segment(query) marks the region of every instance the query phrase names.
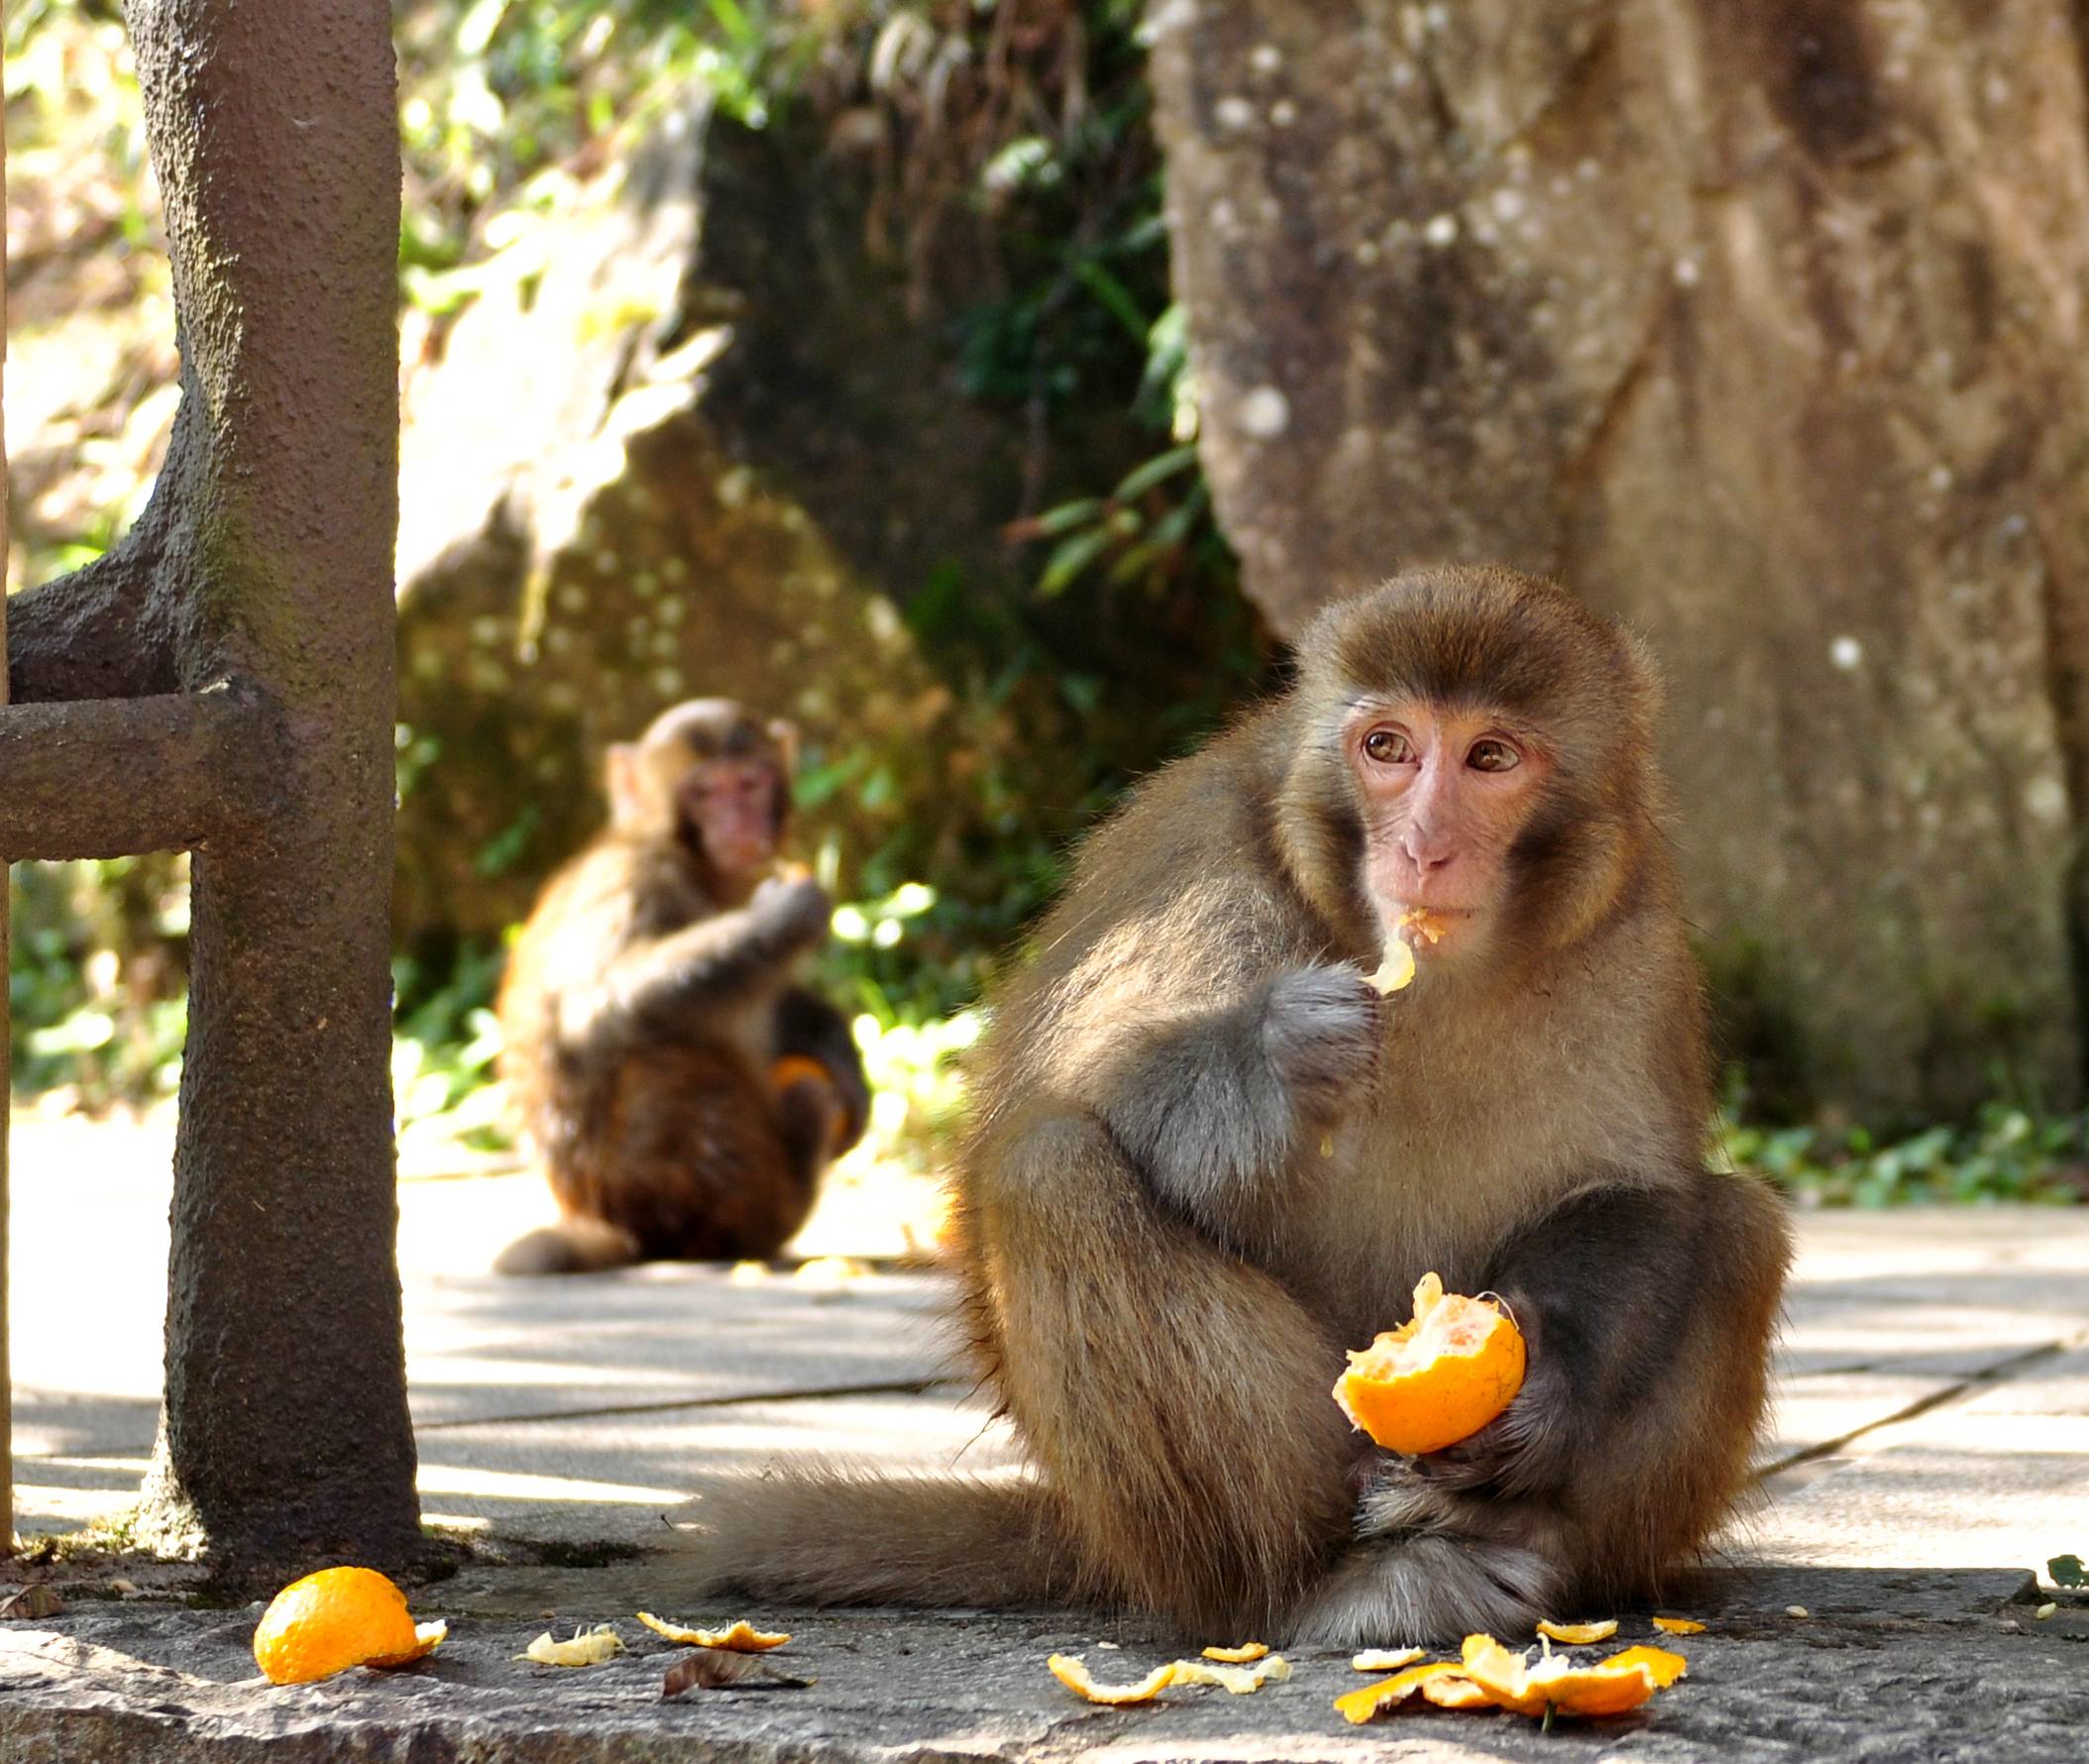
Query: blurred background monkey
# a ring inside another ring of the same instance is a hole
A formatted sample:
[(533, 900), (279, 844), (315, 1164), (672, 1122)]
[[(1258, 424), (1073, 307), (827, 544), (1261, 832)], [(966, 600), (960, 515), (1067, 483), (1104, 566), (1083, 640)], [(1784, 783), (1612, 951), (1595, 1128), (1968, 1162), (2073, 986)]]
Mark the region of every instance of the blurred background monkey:
[(825, 1166), (862, 1136), (869, 1098), (859, 1057), (841, 1014), (791, 979), (792, 965), (825, 938), (831, 906), (816, 880), (780, 869), (776, 858), (788, 817), (794, 745), (792, 728), (715, 698), (685, 703), (661, 715), (635, 743), (611, 746), (605, 762), (611, 822), (598, 840), (549, 882), (512, 951), (498, 1005), (504, 1043), (500, 1068), (564, 1216), (560, 1224), (528, 1233), (501, 1253), (495, 1268), (510, 1274), (585, 1271), (649, 1260), (765, 1258), (776, 1252), (805, 1221)]

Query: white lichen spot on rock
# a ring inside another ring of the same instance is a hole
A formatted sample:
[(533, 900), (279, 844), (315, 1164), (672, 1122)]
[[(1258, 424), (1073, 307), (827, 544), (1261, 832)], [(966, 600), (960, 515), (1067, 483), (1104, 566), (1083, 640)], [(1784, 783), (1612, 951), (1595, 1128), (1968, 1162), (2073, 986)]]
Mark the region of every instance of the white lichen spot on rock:
[(900, 615), (890, 602), (881, 597), (873, 597), (865, 603), (865, 621), (872, 634), (880, 643), (889, 644), (899, 639), (904, 627)]
[(1423, 228), (1423, 237), (1428, 244), (1439, 249), (1447, 247), (1456, 241), (1459, 231), (1458, 219), (1453, 213), (1445, 212), (1432, 217)]
[(576, 585), (569, 584), (556, 591), (554, 599), (559, 609), (573, 614), (587, 610), (589, 598), (585, 590)]
[(728, 507), (736, 507), (744, 503), (752, 486), (752, 474), (746, 467), (735, 467), (720, 475), (716, 482), (716, 493), (719, 502)]
[(1265, 76), (1276, 72), (1282, 64), (1282, 54), (1273, 44), (1264, 43), (1256, 47), (1251, 53), (1249, 58), (1250, 66), (1258, 73)]
[(1249, 128), (1255, 120), (1256, 110), (1252, 102), (1242, 95), (1230, 94), (1217, 99), (1213, 111), (1214, 119), (1221, 128), (1234, 133)]
[(2048, 774), (2034, 778), (2026, 785), (2023, 796), (2025, 811), (2034, 821), (2054, 826), (2064, 825), (2068, 818), (2067, 790), (2058, 778)]
[(1527, 204), (1523, 192), (1514, 188), (1505, 186), (1496, 189), (1491, 196), (1490, 204), (1496, 218), (1504, 224), (1512, 224), (1524, 215)]
[(1297, 106), (1290, 99), (1281, 99), (1272, 105), (1268, 114), (1271, 125), (1278, 128), (1288, 128), (1296, 121), (1298, 113)]
[(1939, 495), (1949, 491), (1953, 482), (1953, 475), (1948, 467), (1939, 463), (1931, 468), (1927, 481), (1930, 489)]
[(1833, 666), (1842, 672), (1854, 672), (1861, 664), (1863, 657), (1862, 645), (1854, 636), (1842, 635), (1834, 638), (1829, 645), (1829, 657)]
[(1677, 260), (1673, 269), (1673, 277), (1677, 285), (1688, 288), (1697, 286), (1701, 278), (1701, 269), (1696, 260), (1689, 257), (1684, 257)]
[(1379, 247), (1375, 241), (1367, 239), (1357, 246), (1354, 254), (1358, 262), (1367, 266), (1376, 263), (1380, 254)]
[(674, 699), (682, 696), (684, 688), (684, 675), (677, 669), (664, 667), (655, 670), (651, 676), (651, 683), (658, 694), (665, 699)]
[(501, 642), (504, 634), (504, 621), (497, 616), (483, 615), (472, 620), (471, 633), (473, 642), (481, 646), (491, 647)]
[(1263, 386), (1250, 390), (1240, 399), (1236, 409), (1236, 419), (1241, 429), (1251, 437), (1263, 440), (1275, 439), (1286, 432), (1289, 421), (1288, 400), (1280, 389), (1272, 386)]

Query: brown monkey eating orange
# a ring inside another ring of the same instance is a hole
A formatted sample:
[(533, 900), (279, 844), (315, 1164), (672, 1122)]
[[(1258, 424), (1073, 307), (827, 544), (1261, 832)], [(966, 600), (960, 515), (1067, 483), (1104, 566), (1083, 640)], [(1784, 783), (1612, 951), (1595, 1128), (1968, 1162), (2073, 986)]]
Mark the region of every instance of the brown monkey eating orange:
[(1379, 1334), (1368, 1348), (1349, 1352), (1350, 1365), (1333, 1389), (1334, 1398), (1353, 1422), (1384, 1448), (1411, 1456), (1437, 1451), (1473, 1435), (1504, 1411), (1522, 1384), (1526, 1363), (1525, 1343), (1514, 1321), (1497, 1301), (1445, 1293), (1439, 1276), (1431, 1271), (1414, 1289), (1414, 1319), (1395, 1330)]

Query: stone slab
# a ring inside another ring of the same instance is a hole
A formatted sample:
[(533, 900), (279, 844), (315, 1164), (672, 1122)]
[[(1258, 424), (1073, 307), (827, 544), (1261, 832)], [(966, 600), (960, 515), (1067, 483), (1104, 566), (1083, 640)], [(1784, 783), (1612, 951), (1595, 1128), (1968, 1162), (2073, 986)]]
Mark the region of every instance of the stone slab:
[[(79, 1604), (58, 1617), (0, 1629), (0, 1751), (13, 1763), (147, 1756), (162, 1764), (267, 1759), (499, 1759), (517, 1764), (637, 1760), (1035, 1760), (1422, 1759), (1532, 1761), (1935, 1760), (1945, 1764), (2077, 1764), (2089, 1718), (2089, 1612), (2069, 1610), (2064, 1628), (2028, 1619), (2019, 1576), (1734, 1571), (1701, 1589), (1709, 1633), (1678, 1642), (1690, 1675), (1639, 1714), (1552, 1728), (1504, 1713), (1401, 1712), (1353, 1729), (1333, 1711), (1333, 1697), (1367, 1682), (1338, 1655), (1298, 1654), (1293, 1681), (1239, 1699), (1217, 1691), (1169, 1691), (1158, 1705), (1112, 1710), (1078, 1704), (1044, 1669), (1051, 1651), (1082, 1652), (1102, 1678), (1125, 1681), (1189, 1648), (1181, 1639), (1066, 1613), (758, 1612), (794, 1633), (777, 1663), (818, 1682), (807, 1690), (699, 1692), (663, 1703), (660, 1679), (678, 1654), (629, 1620), (639, 1603), (681, 1616), (657, 1567), (585, 1571), (477, 1571), (415, 1595), (416, 1614), (448, 1613), (453, 1635), (430, 1661), (402, 1674), (351, 1673), (312, 1687), (271, 1688), (258, 1678), (248, 1649), (256, 1611), (193, 1611), (147, 1603)], [(614, 1621), (632, 1652), (583, 1673), (533, 1667), (512, 1657), (545, 1626)], [(1806, 1620), (1784, 1613), (1800, 1592), (1813, 1601)], [(1621, 1638), (1644, 1639), (1648, 1625), (1628, 1615)]]

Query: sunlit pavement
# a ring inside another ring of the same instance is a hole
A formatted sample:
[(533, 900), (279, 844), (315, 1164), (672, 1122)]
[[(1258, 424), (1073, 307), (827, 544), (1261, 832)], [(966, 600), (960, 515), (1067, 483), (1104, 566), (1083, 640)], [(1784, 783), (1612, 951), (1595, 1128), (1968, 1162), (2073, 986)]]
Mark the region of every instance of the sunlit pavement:
[[(2089, 1610), (2062, 1594), (2046, 1618), (2028, 1573), (2062, 1552), (2089, 1554), (2089, 1209), (1804, 1214), (1761, 1508), (1727, 1540), (1724, 1562), (1693, 1595), (1713, 1630), (1696, 1642), (1691, 1686), (1629, 1731), (1619, 1757), (2082, 1757), (2089, 1713)], [(811, 1449), (924, 1468), (1005, 1465), (1010, 1450), (949, 1354), (938, 1275), (890, 1265), (921, 1192), (858, 1170), (830, 1196), (800, 1244), (808, 1256), (861, 1256), (867, 1266), (743, 1271), (672, 1266), (568, 1280), (501, 1281), (484, 1271), (497, 1247), (547, 1213), (540, 1186), (527, 1176), (412, 1177), (401, 1182), (400, 1254), (423, 1506), (430, 1517), (519, 1548), (655, 1543), (692, 1474)], [(126, 1506), (145, 1467), (157, 1415), (169, 1144), (164, 1128), (29, 1120), (16, 1128), (13, 1279), (18, 1522), (25, 1532), (68, 1529)], [(674, 1717), (688, 1756), (737, 1755), (754, 1743), (833, 1756), (888, 1756), (891, 1747), (1028, 1757), (1106, 1745), (1113, 1757), (1352, 1756), (1321, 1717), (1346, 1666), (1327, 1662), (1308, 1705), (1293, 1689), (1155, 1713), (1089, 1711), (1038, 1677), (1044, 1652), (1121, 1639), (1127, 1678), (1161, 1645), (1133, 1627), (957, 1615), (796, 1618), (825, 1661), (821, 1701), (716, 1695), (710, 1715)], [(547, 1619), (594, 1622), (674, 1603), (671, 1565), (643, 1559), (605, 1569), (476, 1568), (424, 1596), (459, 1621), (441, 1673), (334, 1691), (259, 1693), (241, 1653), (252, 1613), (211, 1625), (162, 1606), (76, 1610), (38, 1643), (0, 1625), (0, 1710), (63, 1706), (150, 1661), (187, 1675), (146, 1688), (192, 1724), (259, 1719), (277, 1736), (361, 1711), (383, 1728), (469, 1713), (516, 1757), (624, 1754), (515, 1748), (546, 1712), (659, 1740), (659, 1660), (605, 1669), (580, 1693), (517, 1683), (508, 1655)], [(1377, 1756), (1524, 1757), (1523, 1731), (1504, 1715), (1488, 1726), (1361, 1729), (1353, 1744)], [(1555, 1731), (1545, 1757), (1610, 1757)]]

